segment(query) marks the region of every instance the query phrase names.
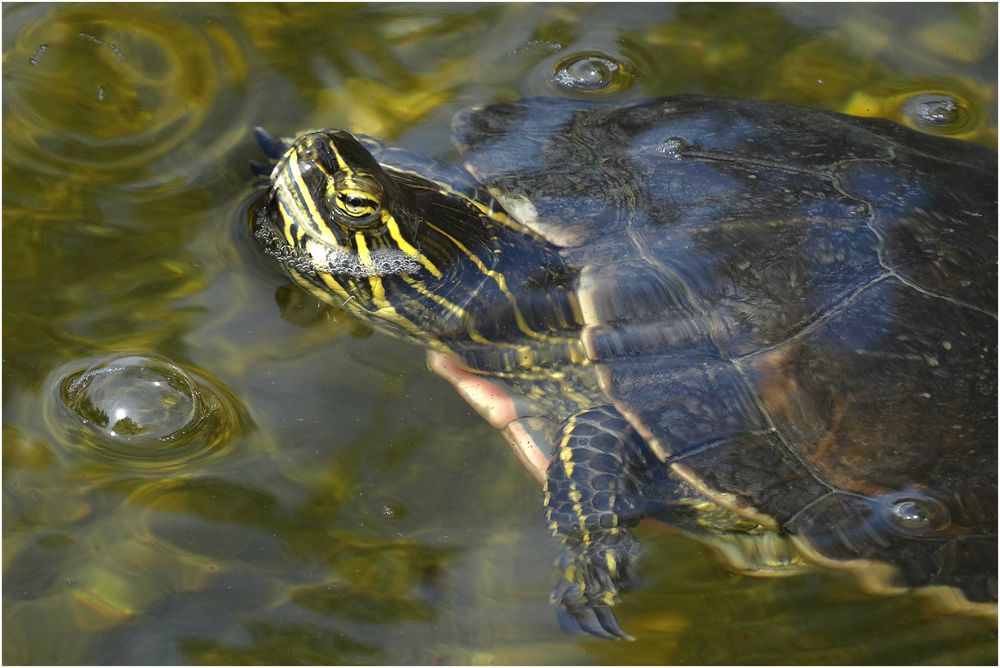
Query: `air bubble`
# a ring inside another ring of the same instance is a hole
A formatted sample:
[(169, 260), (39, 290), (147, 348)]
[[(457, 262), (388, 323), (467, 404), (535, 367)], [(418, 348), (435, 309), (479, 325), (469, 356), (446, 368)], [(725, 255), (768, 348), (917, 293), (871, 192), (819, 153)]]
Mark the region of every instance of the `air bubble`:
[(901, 493), (882, 497), (879, 502), (883, 510), (883, 515), (894, 529), (904, 534), (917, 535), (927, 534), (947, 527), (952, 521), (947, 507), (940, 501), (931, 497), (916, 493)]
[(865, 203), (859, 203), (850, 206), (847, 211), (849, 216), (853, 218), (866, 218), (870, 216), (870, 206)]
[(244, 418), (235, 401), (206, 381), (186, 371), (167, 359), (156, 355), (136, 354), (119, 354), (93, 361), (84, 368), (62, 373), (55, 387), (55, 424), (60, 430), (61, 442), (92, 457), (113, 460), (119, 464), (176, 468), (207, 454), (221, 451), (220, 446), (241, 428)]
[(619, 90), (628, 87), (631, 78), (624, 64), (602, 53), (592, 52), (574, 54), (558, 62), (555, 67), (554, 81), (562, 87), (583, 91), (604, 91)]
[(48, 49), (48, 44), (41, 44), (38, 48), (33, 56), (29, 60), (29, 64), (33, 66), (37, 66), (41, 61), (43, 55)]
[(918, 128), (937, 133), (952, 133), (964, 130), (970, 125), (971, 117), (967, 104), (959, 97), (944, 93), (921, 93), (911, 97), (903, 104), (902, 111), (908, 122)]
[(675, 159), (681, 159), (683, 156), (691, 147), (690, 143), (684, 139), (679, 137), (671, 137), (664, 142), (661, 148), (661, 152)]
[(200, 399), (189, 376), (169, 361), (160, 358), (139, 356), (121, 356), (108, 359), (69, 379), (64, 388), (63, 399), (67, 406), (85, 423), (107, 436), (118, 439), (158, 439), (168, 437), (183, 429), (197, 424), (200, 410)]

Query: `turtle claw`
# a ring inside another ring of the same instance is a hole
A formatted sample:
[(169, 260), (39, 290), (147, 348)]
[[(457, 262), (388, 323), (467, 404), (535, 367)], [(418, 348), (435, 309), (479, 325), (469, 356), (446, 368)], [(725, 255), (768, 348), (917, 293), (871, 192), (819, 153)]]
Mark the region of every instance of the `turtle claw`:
[(602, 628), (613, 636), (622, 639), (630, 641), (634, 641), (635, 637), (629, 634), (623, 630), (617, 620), (616, 616), (611, 608), (607, 606), (598, 606), (590, 609)]
[(610, 607), (602, 605), (593, 607), (585, 606), (572, 609), (561, 606), (557, 607), (557, 619), (561, 627), (565, 632), (575, 635), (586, 634), (610, 640), (616, 639), (633, 640), (636, 639), (622, 629)]
[(290, 148), (287, 144), (258, 125), (254, 130), (254, 134), (257, 142), (260, 147), (267, 156), (275, 160), (279, 160)]
[[(630, 533), (624, 530), (615, 536), (615, 544), (611, 546), (604, 545), (584, 554), (578, 554), (568, 548), (564, 549), (558, 562), (562, 576), (552, 592), (551, 600), (555, 604), (560, 625), (564, 630), (572, 634), (586, 633), (600, 638), (635, 640), (621, 628), (611, 607), (619, 591), (630, 587), (631, 581), (627, 568), (638, 547)], [(619, 564), (613, 572), (605, 567), (609, 563)]]

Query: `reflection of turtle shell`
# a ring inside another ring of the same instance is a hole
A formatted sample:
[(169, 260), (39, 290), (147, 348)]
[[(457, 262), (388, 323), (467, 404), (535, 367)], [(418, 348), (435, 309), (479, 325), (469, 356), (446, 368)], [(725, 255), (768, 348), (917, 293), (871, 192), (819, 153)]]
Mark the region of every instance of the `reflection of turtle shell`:
[[(359, 145), (343, 133), (313, 135), (340, 146), (341, 168), (377, 173), (383, 208), (408, 237), (405, 244), (326, 221), (347, 239), (369, 235), (366, 248), (385, 246), (420, 259), (424, 267), (412, 274), (344, 278), (317, 264), (296, 276), (368, 318), (388, 318), (389, 327), (455, 356), (464, 369), (448, 376), (507, 432), (553, 453), (545, 489), (549, 521), (565, 546), (555, 595), (564, 623), (601, 635), (624, 635), (610, 611), (637, 548), (627, 527), (651, 513), (713, 542), (748, 571), (797, 563), (786, 536), (812, 561), (854, 569), (881, 587), (935, 587), (965, 609), (995, 609), (997, 565), (996, 155), (981, 147), (916, 133), (891, 123), (766, 102), (680, 97), (620, 105), (537, 98), (467, 111), (455, 118), (454, 133), (477, 183), (449, 168), (367, 142), (377, 161), (350, 157)], [(319, 191), (302, 179), (296, 202), (271, 197), (274, 230), (289, 229), (295, 206)], [(501, 391), (513, 409), (502, 419), (469, 388), (478, 379)], [(308, 231), (288, 240), (305, 254)], [(296, 165), (323, 158), (303, 151)]]

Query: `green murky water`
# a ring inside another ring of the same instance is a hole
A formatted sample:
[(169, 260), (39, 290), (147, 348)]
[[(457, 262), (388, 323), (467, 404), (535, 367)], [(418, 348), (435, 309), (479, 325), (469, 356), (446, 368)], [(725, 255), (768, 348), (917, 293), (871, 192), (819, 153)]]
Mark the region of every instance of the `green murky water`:
[[(845, 574), (821, 573), (778, 580), (730, 575), (705, 547), (644, 527), (643, 587), (621, 605), (620, 620), (640, 640), (617, 643), (562, 635), (547, 602), (554, 549), (542, 525), (538, 488), (493, 433), (445, 385), (424, 370), (422, 354), (318, 305), (290, 288), (245, 234), (245, 212), (254, 192), (247, 162), (260, 157), (248, 131), (257, 124), (286, 135), (302, 128), (340, 126), (397, 141), (410, 149), (450, 160), (448, 119), (463, 106), (533, 94), (634, 98), (683, 92), (773, 98), (910, 122), (905, 102), (920, 93), (949, 95), (958, 110), (934, 131), (996, 145), (996, 7), (992, 5), (355, 5), (3, 5), (3, 660), (7, 663), (543, 663), (996, 663), (996, 629), (992, 620), (941, 616), (913, 597), (872, 598)], [(115, 382), (138, 383), (174, 408), (166, 416), (114, 403)], [(173, 419), (191, 413), (195, 424), (170, 437)], [(587, 88), (594, 76), (613, 79), (606, 88)]]

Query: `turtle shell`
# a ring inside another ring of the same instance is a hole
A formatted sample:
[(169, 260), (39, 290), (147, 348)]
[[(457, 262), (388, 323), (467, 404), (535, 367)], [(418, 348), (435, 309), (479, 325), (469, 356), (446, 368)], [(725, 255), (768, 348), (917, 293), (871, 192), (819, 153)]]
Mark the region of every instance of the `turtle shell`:
[(892, 123), (775, 103), (687, 96), (614, 104), (535, 98), (466, 111), (456, 117), (453, 128), (470, 170), (518, 221), (558, 245), (567, 264), (578, 272), (585, 345), (605, 392), (670, 471), (715, 503), (792, 537), (805, 553), (822, 562), (874, 571), (872, 563), (889, 564), (883, 586), (951, 586), (972, 603), (997, 600), (997, 156), (983, 147), (918, 133)]

